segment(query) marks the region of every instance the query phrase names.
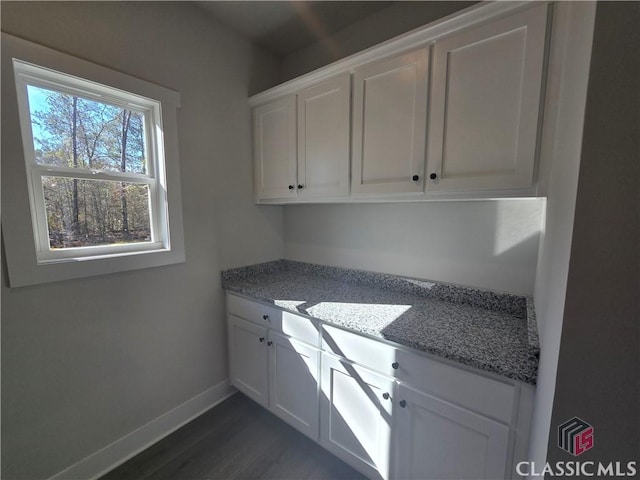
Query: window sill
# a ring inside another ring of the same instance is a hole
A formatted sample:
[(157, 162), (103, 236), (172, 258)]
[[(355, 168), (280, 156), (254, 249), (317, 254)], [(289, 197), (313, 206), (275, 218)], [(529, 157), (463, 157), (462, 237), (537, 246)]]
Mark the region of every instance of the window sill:
[(85, 255), (71, 256), (56, 258), (38, 259), (38, 265), (58, 264), (65, 263), (79, 262), (109, 259), (113, 259), (121, 257), (128, 257), (156, 253), (171, 253), (170, 249), (160, 247), (157, 245), (152, 245), (147, 248), (130, 251), (124, 251), (91, 255)]

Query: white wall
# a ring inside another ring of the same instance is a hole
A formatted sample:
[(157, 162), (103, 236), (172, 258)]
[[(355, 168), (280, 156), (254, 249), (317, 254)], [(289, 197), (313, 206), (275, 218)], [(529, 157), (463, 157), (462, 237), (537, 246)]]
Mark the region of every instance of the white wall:
[(537, 199), (493, 201), (331, 205), (299, 206), (285, 206), (284, 222), (285, 256), (289, 259), (398, 274), (527, 295), (532, 295), (544, 201)]
[[(3, 268), (2, 299), (2, 478), (31, 480), (50, 477), (227, 378), (226, 343), (220, 276), (221, 267), (272, 260), (283, 256), (282, 207), (256, 207), (252, 200), (250, 112), (247, 102), (248, 90), (260, 90), (273, 84), (277, 63), (235, 34), (213, 22), (188, 2), (1, 2), (3, 31), (182, 92), (182, 106), (178, 118), (186, 258), (184, 264), (10, 290)], [(2, 160), (20, 151), (16, 119), (2, 109)], [(12, 182), (11, 172), (3, 161), (1, 182)]]
[(562, 328), (570, 257), (583, 130), (583, 125), (593, 30), (595, 4), (590, 2), (566, 2), (555, 5), (553, 40), (557, 46), (551, 59), (551, 72), (547, 101), (547, 116), (557, 118), (556, 122), (547, 122), (543, 137), (542, 154), (544, 163), (551, 165), (544, 232), (541, 240), (534, 294), (534, 298), (541, 343), (541, 351), (531, 437), (529, 459), (541, 465), (546, 461), (554, 396), (556, 385), (556, 375)]

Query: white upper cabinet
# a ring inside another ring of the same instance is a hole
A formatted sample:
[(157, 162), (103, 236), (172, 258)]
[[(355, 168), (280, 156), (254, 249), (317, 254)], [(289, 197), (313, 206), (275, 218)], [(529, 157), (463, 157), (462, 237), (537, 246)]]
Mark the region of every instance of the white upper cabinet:
[(349, 188), (351, 78), (349, 73), (345, 73), (257, 107), (253, 111), (254, 127), (255, 191), (257, 200), (271, 200), (290, 201), (348, 196)]
[(350, 107), (350, 75), (345, 73), (314, 86), (301, 90), (298, 94), (298, 182), (298, 199), (325, 197), (344, 196), (349, 195)]
[(296, 147), (296, 95), (291, 95), (255, 108), (253, 112), (255, 193), (258, 199), (283, 199), (296, 197), (296, 168), (297, 164)]
[(353, 159), (352, 170), (352, 193), (359, 194), (421, 193), (424, 189), (424, 170), (428, 80), (428, 48), (414, 51), (363, 66), (354, 71)]
[[(536, 179), (536, 158), (543, 116), (548, 8), (547, 2), (482, 2), (456, 17), (443, 19), (252, 97), (249, 101), (254, 108), (255, 193), (257, 201), (266, 203), (321, 202), (419, 201), (437, 198), (476, 198), (537, 195), (540, 184), (543, 192), (548, 175)], [(543, 121), (554, 122), (554, 111), (547, 113)]]
[(547, 19), (547, 4), (540, 5), (471, 30), (466, 30), (435, 43), (433, 58), (432, 100), (430, 106), (427, 181), (427, 192), (473, 191), (528, 188), (532, 186), (533, 179), (545, 46), (545, 31)]

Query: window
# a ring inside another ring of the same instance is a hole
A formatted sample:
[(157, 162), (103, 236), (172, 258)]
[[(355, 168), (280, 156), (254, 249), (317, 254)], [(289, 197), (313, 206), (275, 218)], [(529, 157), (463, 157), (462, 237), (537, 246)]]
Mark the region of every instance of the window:
[[(174, 263), (184, 260), (177, 162), (177, 138), (175, 116), (178, 100), (176, 92), (2, 34), (2, 41), (28, 53), (11, 57), (21, 134), (22, 159), (28, 196), (27, 211), (30, 217), (34, 267), (29, 267), (7, 248), (7, 259), (12, 286)], [(4, 219), (5, 248), (18, 240)], [(50, 272), (40, 280), (41, 275), (25, 275), (25, 270)], [(46, 62), (37, 63), (38, 52), (47, 51)], [(57, 271), (64, 272), (58, 277), (54, 271), (64, 263), (68, 265)], [(131, 259), (135, 256), (145, 256), (145, 261)], [(66, 69), (51, 68), (58, 63)], [(91, 266), (77, 266), (80, 262)]]
[(162, 148), (162, 127), (159, 102), (26, 63), (14, 59), (14, 63), (33, 226), (38, 262), (57, 261), (108, 254), (136, 252), (169, 248), (165, 198), (164, 159)]

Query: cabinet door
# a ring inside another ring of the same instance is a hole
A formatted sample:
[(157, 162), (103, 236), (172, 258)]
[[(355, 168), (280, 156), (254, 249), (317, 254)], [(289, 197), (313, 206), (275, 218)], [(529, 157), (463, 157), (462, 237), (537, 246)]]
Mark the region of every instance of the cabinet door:
[(298, 198), (308, 198), (343, 196), (349, 194), (350, 114), (350, 75), (347, 73), (330, 79), (320, 84), (299, 91), (298, 99)]
[(347, 361), (327, 354), (322, 354), (321, 406), (321, 444), (330, 451), (372, 479), (386, 479), (389, 475), (389, 467), (391, 442), (393, 381)]
[(318, 440), (319, 402), (320, 351), (293, 339), (270, 331), (269, 334), (270, 410), (275, 414), (316, 441)]
[(531, 9), (475, 29), (457, 34), (436, 43), (434, 49), (432, 91), (430, 110), (430, 127), (427, 174), (429, 175), (427, 191), (472, 191), (527, 188), (532, 185), (535, 159), (538, 118), (542, 81), (547, 5), (541, 4)]
[(395, 413), (396, 467), (395, 478), (427, 480), (432, 479), (482, 479), (493, 480), (505, 478), (508, 446), (509, 428), (505, 425), (431, 396), (411, 389), (399, 384)]
[(426, 48), (370, 64), (355, 70), (354, 79), (353, 157), (352, 178), (352, 193), (418, 193), (424, 190), (424, 173), (428, 78), (428, 51)]
[(235, 387), (260, 404), (266, 407), (268, 403), (268, 370), (266, 341), (267, 329), (232, 316), (228, 316), (229, 337), (230, 371), (231, 382)]
[(254, 157), (255, 191), (257, 199), (283, 199), (296, 197), (296, 107), (296, 98), (294, 94), (255, 108), (253, 112), (254, 144)]

